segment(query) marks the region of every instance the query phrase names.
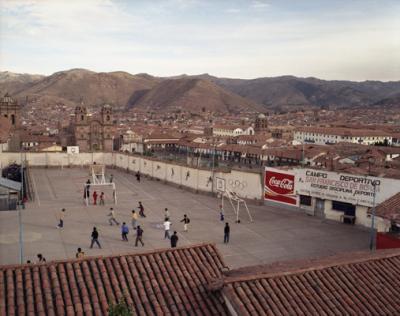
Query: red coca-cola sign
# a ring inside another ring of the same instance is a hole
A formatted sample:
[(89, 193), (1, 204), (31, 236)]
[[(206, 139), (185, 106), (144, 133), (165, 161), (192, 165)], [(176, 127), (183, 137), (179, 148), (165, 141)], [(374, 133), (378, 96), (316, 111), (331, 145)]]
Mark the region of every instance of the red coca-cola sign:
[(282, 172), (276, 169), (272, 170), (267, 168), (265, 172), (265, 179), (264, 183), (265, 187), (265, 199), (295, 205), (297, 205), (297, 198), (294, 188), (295, 178), (294, 174), (287, 172)]

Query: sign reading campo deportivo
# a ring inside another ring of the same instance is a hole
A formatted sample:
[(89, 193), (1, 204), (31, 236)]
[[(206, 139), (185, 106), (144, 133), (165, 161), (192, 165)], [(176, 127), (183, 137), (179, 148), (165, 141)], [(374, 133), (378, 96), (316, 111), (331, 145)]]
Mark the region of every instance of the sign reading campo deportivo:
[(266, 167), (265, 171), (264, 184), (264, 196), (265, 200), (271, 200), (277, 202), (293, 205), (298, 205), (298, 198), (295, 192), (295, 176), (293, 171), (288, 171), (272, 168)]
[(400, 181), (398, 180), (378, 177), (364, 176), (310, 169), (295, 169), (296, 177), (295, 186), (297, 195), (307, 195), (324, 199), (340, 201), (350, 203), (356, 205), (373, 206), (374, 201), (374, 191), (376, 195), (376, 205), (391, 197), (393, 195), (400, 191)]

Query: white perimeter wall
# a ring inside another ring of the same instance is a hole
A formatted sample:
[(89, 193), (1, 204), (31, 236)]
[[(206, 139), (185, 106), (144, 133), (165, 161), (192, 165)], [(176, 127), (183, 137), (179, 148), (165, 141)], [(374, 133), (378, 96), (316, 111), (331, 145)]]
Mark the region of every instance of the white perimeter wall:
[(140, 171), (141, 174), (148, 175), (157, 179), (169, 182), (195, 190), (206, 192), (216, 191), (215, 178), (218, 177), (224, 179), (226, 188), (237, 193), (241, 198), (262, 200), (263, 195), (262, 178), (262, 173), (257, 173), (245, 172), (234, 170), (230, 172), (215, 172), (214, 177), (214, 187), (209, 179), (212, 178), (212, 171), (208, 169), (197, 169), (142, 157), (134, 156), (122, 153), (82, 153), (76, 154), (45, 152), (47, 153), (36, 152), (18, 153), (4, 152), (0, 154), (0, 169), (14, 162), (20, 163), (22, 159), (28, 161), (29, 165), (35, 167), (67, 167), (88, 165), (94, 162), (98, 164), (104, 164), (108, 166), (115, 166), (119, 168), (133, 172)]

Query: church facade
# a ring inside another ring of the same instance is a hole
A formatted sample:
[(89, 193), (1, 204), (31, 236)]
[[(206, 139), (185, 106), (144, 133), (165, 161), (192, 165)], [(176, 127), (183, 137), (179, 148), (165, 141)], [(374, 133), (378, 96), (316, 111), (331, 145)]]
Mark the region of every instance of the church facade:
[(1, 97), (0, 104), (0, 115), (1, 117), (5, 117), (10, 123), (13, 129), (16, 129), (20, 127), (21, 119), (21, 108), (17, 101), (12, 98), (11, 97), (7, 92), (2, 99)]
[(80, 151), (113, 151), (113, 118), (111, 106), (107, 105), (102, 107), (99, 117), (93, 117), (87, 113), (86, 107), (82, 105), (75, 107), (74, 128), (73, 127), (75, 143), (79, 147)]

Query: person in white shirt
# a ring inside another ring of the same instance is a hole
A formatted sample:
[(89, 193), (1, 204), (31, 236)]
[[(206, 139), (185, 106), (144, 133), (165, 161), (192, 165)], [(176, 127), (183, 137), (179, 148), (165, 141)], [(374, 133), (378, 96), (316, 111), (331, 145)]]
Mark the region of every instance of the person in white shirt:
[(165, 220), (163, 224), (165, 232), (164, 239), (170, 239), (170, 227), (172, 224), (169, 220), (169, 218), (165, 218)]

